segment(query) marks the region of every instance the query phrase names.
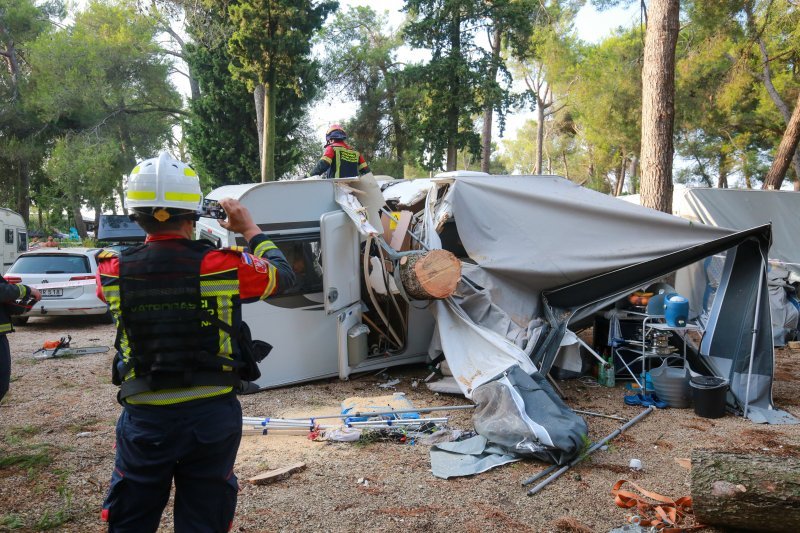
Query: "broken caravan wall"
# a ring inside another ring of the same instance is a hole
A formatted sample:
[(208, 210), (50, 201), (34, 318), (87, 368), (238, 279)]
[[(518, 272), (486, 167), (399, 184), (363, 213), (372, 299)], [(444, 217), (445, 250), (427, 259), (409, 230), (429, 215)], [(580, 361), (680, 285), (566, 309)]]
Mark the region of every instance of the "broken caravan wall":
[[(735, 235), (732, 230), (697, 225), (673, 216), (632, 205), (587, 189), (555, 176), (495, 177), (483, 180), (468, 178), (458, 180), (449, 194), (459, 232), (469, 254), (489, 279), (481, 285), (499, 296), (492, 301), (507, 311), (524, 300), (548, 298), (548, 309), (537, 309), (530, 317), (547, 316), (552, 328), (537, 344), (533, 361), (549, 368), (569, 319), (578, 311), (624, 295), (628, 289), (643, 285), (691, 261), (752, 240), (758, 241), (757, 250), (768, 246), (770, 228), (764, 227)], [(732, 354), (710, 354), (733, 358), (737, 368), (748, 359), (751, 336), (749, 329), (739, 330), (738, 351)], [(755, 295), (758, 281), (764, 275), (750, 269), (736, 285), (733, 292), (748, 290)], [(753, 370), (772, 366), (772, 353), (771, 348), (755, 351), (759, 362)], [(766, 346), (763, 327), (759, 329), (757, 346)], [(745, 391), (735, 390), (741, 404), (745, 401)], [(716, 331), (720, 335), (730, 331), (725, 323)], [(771, 367), (764, 379), (772, 383)], [(769, 312), (760, 314), (762, 325)], [(767, 393), (761, 398), (772, 404)], [(480, 217), (458, 215), (481, 213)], [(735, 313), (735, 304), (726, 307)], [(712, 332), (710, 338), (719, 338)]]
[[(345, 379), (352, 372), (367, 371), (426, 360), (434, 321), (427, 310), (411, 309), (408, 320), (409, 328), (415, 332), (402, 352), (388, 356), (371, 357), (359, 365), (349, 366), (345, 323), (360, 324), (361, 304), (359, 294), (343, 308), (331, 312), (331, 302), (324, 298), (330, 288), (335, 288), (337, 293), (360, 291), (361, 275), (358, 257), (359, 235), (334, 198), (334, 180), (302, 180), (226, 186), (213, 190), (207, 198), (218, 200), (228, 197), (240, 200), (249, 211), (260, 228), (285, 252), (289, 242), (322, 243), (324, 226), (334, 226), (334, 239), (340, 239), (348, 250), (341, 259), (333, 257), (337, 250), (322, 255), (322, 280), (330, 287), (318, 286), (312, 291), (291, 291), (284, 295), (242, 306), (242, 317), (250, 326), (254, 338), (273, 344), (273, 352), (259, 365), (263, 376), (256, 383), (261, 389), (338, 376)], [(216, 220), (201, 218), (197, 225), (197, 236), (212, 241), (218, 246), (245, 245), (242, 238), (222, 228)], [(327, 268), (326, 254), (335, 267)], [(311, 274), (312, 265), (306, 264), (306, 274)], [(325, 215), (333, 224), (321, 223)], [(345, 267), (344, 263), (355, 262), (355, 266)]]

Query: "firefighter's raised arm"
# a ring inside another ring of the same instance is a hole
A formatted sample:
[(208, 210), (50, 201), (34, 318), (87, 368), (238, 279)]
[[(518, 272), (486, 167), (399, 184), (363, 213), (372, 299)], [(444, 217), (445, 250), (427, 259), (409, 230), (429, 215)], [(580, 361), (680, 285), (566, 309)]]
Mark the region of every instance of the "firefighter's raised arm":
[[(226, 198), (219, 201), (226, 213), (228, 218), (224, 221), (220, 221), (220, 225), (226, 229), (240, 234), (245, 238), (252, 253), (255, 257), (267, 260), (269, 264), (268, 272), (271, 278), (277, 278), (276, 282), (270, 283), (271, 287), (260, 295), (262, 299), (272, 295), (281, 293), (295, 285), (295, 274), (282, 252), (261, 230), (253, 220), (249, 210), (236, 199)], [(252, 265), (258, 271), (260, 265)], [(246, 302), (247, 298), (243, 293), (243, 298)]]

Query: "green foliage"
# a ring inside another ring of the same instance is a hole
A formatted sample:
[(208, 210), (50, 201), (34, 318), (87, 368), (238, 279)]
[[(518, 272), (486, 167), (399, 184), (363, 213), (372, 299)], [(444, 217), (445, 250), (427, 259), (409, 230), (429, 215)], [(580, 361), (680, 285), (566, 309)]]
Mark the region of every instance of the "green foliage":
[(480, 90), (483, 86), (483, 78), (489, 59), (485, 51), (475, 43), (475, 34), (469, 30), (482, 15), (479, 4), (471, 0), (406, 0), (405, 10), (409, 12), (411, 20), (405, 28), (404, 34), (410, 45), (430, 50), (431, 58), (427, 63), (410, 66), (405, 69), (409, 85), (415, 88), (418, 97), (413, 101), (412, 118), (409, 122), (415, 141), (415, 158), (423, 167), (433, 170), (443, 168), (456, 169), (456, 151), (467, 148), (473, 153), (480, 153), (480, 138), (474, 130), (473, 117), (482, 111)]
[[(387, 16), (378, 14), (369, 7), (356, 7), (336, 13), (335, 19), (320, 32), (320, 39), (324, 46), (326, 58), (322, 66), (334, 93), (355, 99), (360, 104), (356, 114), (345, 126), (351, 143), (365, 155), (374, 173), (380, 171), (384, 162), (393, 159), (398, 163), (392, 165), (393, 171), (402, 170), (402, 163), (408, 143), (404, 112), (399, 101), (403, 78), (397, 58), (397, 51), (403, 43), (399, 32), (390, 28)], [(329, 117), (332, 122), (337, 117)], [(402, 173), (392, 175), (402, 177)]]
[(25, 526), (25, 522), (23, 517), (13, 513), (8, 514), (0, 515), (0, 524), (4, 529), (11, 530), (20, 529)]
[(36, 522), (35, 526), (37, 530), (42, 531), (55, 529), (70, 521), (73, 517), (72, 506), (72, 491), (63, 484), (58, 487), (58, 493), (62, 500), (61, 508), (52, 513), (46, 509)]
[(4, 453), (0, 458), (0, 470), (7, 469), (14, 467), (27, 470), (43, 468), (48, 466), (52, 463), (53, 459), (50, 453), (50, 447), (47, 445), (33, 445), (27, 447), (32, 453)]
[(42, 35), (30, 47), (31, 78), (29, 88), (29, 106), (45, 124), (53, 139), (40, 181), (34, 181), (34, 198), (40, 208), (59, 210), (66, 208), (75, 214), (85, 202), (98, 209), (113, 206), (113, 193), (121, 188), (123, 175), (130, 171), (138, 160), (151, 156), (162, 147), (181, 112), (181, 98), (168, 80), (170, 67), (156, 43), (156, 27), (152, 19), (139, 13), (132, 1), (122, 0), (117, 3), (90, 2), (86, 10), (76, 14), (73, 25)]
[[(309, 74), (317, 68), (311, 57), (311, 37), (321, 26), (327, 16), (339, 5), (335, 2), (328, 0), (317, 2), (309, 0), (243, 0), (228, 5), (227, 14), (233, 30), (228, 40), (228, 50), (231, 56), (230, 69), (235, 78), (245, 83), (252, 92), (258, 85), (264, 86), (264, 171), (261, 179), (272, 180), (279, 174), (276, 161), (282, 162), (276, 141), (279, 137), (276, 121), (278, 102), (283, 106), (288, 100), (280, 101), (279, 90), (292, 90), (300, 100), (304, 91), (310, 88)], [(290, 149), (284, 152), (294, 159), (300, 155)]]
[[(189, 29), (198, 42), (208, 38), (209, 30), (213, 27), (218, 39), (210, 44), (191, 44), (187, 46), (187, 61), (200, 89), (200, 96), (190, 101), (191, 119), (184, 125), (184, 133), (192, 160), (206, 188), (228, 184), (258, 182), (260, 177), (258, 135), (253, 94), (242, 80), (233, 76), (228, 68), (233, 58), (227, 47), (221, 44), (233, 30), (230, 22), (213, 9), (208, 9), (201, 23), (192, 24)], [(277, 177), (288, 175), (304, 162), (309, 151), (307, 144), (308, 133), (306, 108), (316, 98), (323, 83), (320, 77), (318, 63), (305, 59), (293, 66), (298, 74), (299, 91), (294, 87), (280, 87), (277, 91), (276, 137), (281, 140), (276, 145), (275, 172)]]

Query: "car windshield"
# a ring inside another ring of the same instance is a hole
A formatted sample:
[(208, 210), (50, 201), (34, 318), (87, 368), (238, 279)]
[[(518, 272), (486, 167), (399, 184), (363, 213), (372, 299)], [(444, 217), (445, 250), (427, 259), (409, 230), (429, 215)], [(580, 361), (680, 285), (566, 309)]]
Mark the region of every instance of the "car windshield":
[(7, 273), (26, 274), (72, 274), (91, 273), (88, 258), (81, 255), (53, 254), (38, 254), (34, 255), (19, 256)]

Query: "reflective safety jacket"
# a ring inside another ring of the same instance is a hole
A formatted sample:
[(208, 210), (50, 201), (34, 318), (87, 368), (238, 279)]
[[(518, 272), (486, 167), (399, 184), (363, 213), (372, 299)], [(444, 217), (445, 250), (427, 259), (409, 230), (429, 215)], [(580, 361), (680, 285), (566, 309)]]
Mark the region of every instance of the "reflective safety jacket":
[(18, 299), (27, 297), (30, 293), (30, 288), (22, 284), (10, 284), (0, 275), (0, 335), (6, 334), (12, 332), (13, 330), (9, 311), (5, 304), (11, 303)]
[(148, 236), (145, 245), (124, 252), (122, 257), (110, 251), (98, 254), (98, 295), (108, 302), (117, 324), (118, 361), (116, 365), (122, 385), (119, 398), (130, 404), (168, 405), (230, 394), (238, 380), (236, 372), (238, 345), (229, 332), (238, 330), (241, 320), (241, 304), (264, 299), (291, 287), (295, 277), (282, 252), (264, 235), (255, 236), (249, 244), (254, 254), (235, 249), (218, 250), (200, 241), (193, 241), (172, 235)]
[(343, 178), (354, 177), (371, 172), (365, 160), (361, 154), (342, 141), (336, 141), (326, 146), (322, 156), (310, 175), (323, 175), (327, 178)]

